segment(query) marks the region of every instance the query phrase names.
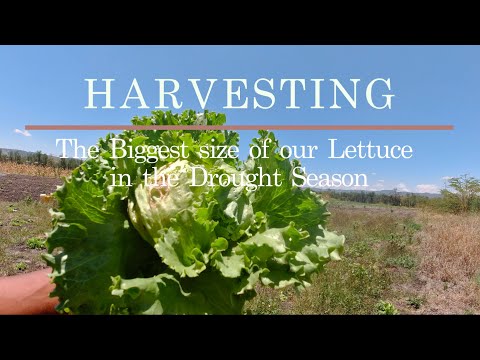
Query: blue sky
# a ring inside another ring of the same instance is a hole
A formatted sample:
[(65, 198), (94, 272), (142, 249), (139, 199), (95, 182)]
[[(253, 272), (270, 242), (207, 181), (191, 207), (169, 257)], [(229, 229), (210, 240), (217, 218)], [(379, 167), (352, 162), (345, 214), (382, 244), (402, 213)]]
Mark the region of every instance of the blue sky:
[[(183, 109), (201, 110), (187, 78), (246, 78), (250, 87), (244, 93), (250, 97), (249, 109), (223, 109), (226, 103), (225, 85), (220, 82), (213, 88), (207, 107), (210, 111), (226, 112), (228, 124), (453, 124), (456, 130), (447, 132), (325, 131), (276, 131), (282, 145), (319, 145), (316, 159), (301, 161), (310, 173), (366, 173), (372, 189), (393, 188), (412, 191), (434, 191), (443, 186), (443, 177), (467, 173), (480, 178), (480, 86), (480, 47), (476, 46), (0, 46), (0, 147), (36, 150), (59, 155), (61, 149), (55, 147), (55, 138), (76, 137), (82, 144), (91, 145), (107, 132), (49, 132), (31, 131), (29, 137), (14, 130), (23, 130), (25, 124), (127, 124), (133, 115), (149, 115), (149, 109), (120, 109), (133, 78), (137, 79), (147, 103), (152, 108), (158, 105), (158, 84), (155, 78), (173, 78), (180, 82), (179, 100), (183, 101)], [(347, 159), (328, 159), (329, 137), (338, 139), (339, 146), (356, 145), (360, 140), (380, 145), (412, 145), (415, 155), (410, 160)], [(87, 84), (85, 78), (115, 78), (112, 88), (112, 102), (116, 109), (87, 109)], [(393, 97), (391, 110), (373, 110), (365, 100), (365, 88), (369, 81), (378, 77), (391, 79)], [(353, 109), (339, 96), (340, 109), (328, 109), (332, 101), (332, 89), (327, 82), (333, 78), (339, 79), (348, 90), (350, 78), (359, 78), (357, 109)], [(270, 110), (252, 109), (253, 82), (259, 78), (274, 78), (276, 105)], [(284, 109), (288, 102), (288, 92), (278, 90), (280, 78), (307, 78), (307, 92), (297, 93), (297, 103), (302, 109)], [(326, 109), (309, 109), (313, 104), (313, 87), (308, 81), (311, 77), (328, 79), (322, 86), (322, 103)], [(245, 153), (249, 141), (256, 133), (244, 130), (241, 134), (241, 152)]]

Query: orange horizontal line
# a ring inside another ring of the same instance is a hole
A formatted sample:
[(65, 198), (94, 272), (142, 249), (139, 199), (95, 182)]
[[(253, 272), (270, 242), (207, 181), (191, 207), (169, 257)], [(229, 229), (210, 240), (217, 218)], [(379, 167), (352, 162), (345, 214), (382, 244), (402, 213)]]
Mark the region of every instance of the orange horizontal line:
[(393, 131), (412, 130), (416, 131), (421, 130), (454, 130), (454, 125), (150, 125), (146, 126), (142, 125), (54, 125), (26, 125), (24, 130), (353, 130), (357, 131), (368, 130), (384, 130)]

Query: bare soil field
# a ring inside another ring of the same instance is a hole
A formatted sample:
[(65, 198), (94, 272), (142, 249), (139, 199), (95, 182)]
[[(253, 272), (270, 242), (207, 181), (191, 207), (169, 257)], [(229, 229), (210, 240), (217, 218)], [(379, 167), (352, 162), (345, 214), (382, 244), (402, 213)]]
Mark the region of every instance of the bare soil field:
[(35, 201), (39, 200), (40, 194), (48, 194), (56, 190), (57, 185), (61, 185), (63, 180), (57, 178), (12, 174), (0, 174), (0, 201), (13, 202), (21, 201), (27, 199), (35, 200)]

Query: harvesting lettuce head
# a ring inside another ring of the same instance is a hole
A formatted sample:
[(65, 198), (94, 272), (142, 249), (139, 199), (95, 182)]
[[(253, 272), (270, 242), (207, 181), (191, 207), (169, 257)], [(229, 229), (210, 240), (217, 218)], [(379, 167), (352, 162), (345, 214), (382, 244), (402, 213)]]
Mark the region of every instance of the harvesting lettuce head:
[(141, 182), (134, 191), (134, 195), (128, 202), (128, 207), (130, 219), (143, 238), (154, 245), (154, 239), (159, 237), (162, 232), (170, 227), (177, 214), (183, 211), (189, 211), (193, 213), (200, 204), (200, 200), (203, 193), (207, 190), (205, 186), (198, 186), (192, 187), (192, 164), (185, 160), (180, 160), (167, 164), (156, 170), (154, 175), (149, 177), (147, 183)]
[[(325, 230), (325, 222), (328, 215), (325, 202), (315, 193), (292, 185), (292, 168), (299, 165), (279, 156), (279, 144), (272, 132), (262, 131), (251, 143), (260, 146), (267, 143), (267, 157), (242, 161), (236, 158), (214, 159), (199, 156), (200, 146), (238, 146), (238, 133), (226, 131), (146, 130), (142, 131), (126, 131), (118, 135), (109, 134), (97, 144), (101, 152), (96, 159), (89, 159), (73, 171), (56, 194), (59, 204), (58, 210), (53, 211), (54, 229), (48, 237), (46, 261), (53, 268), (52, 277), (57, 287), (51, 295), (60, 297), (59, 311), (75, 313), (114, 314), (232, 314), (241, 313), (246, 300), (254, 296), (257, 283), (279, 289), (292, 284), (301, 289), (309, 285), (311, 275), (322, 270), (327, 261), (338, 259), (343, 247), (344, 237)], [(117, 157), (112, 146), (112, 138), (126, 140), (134, 146), (187, 146), (186, 158), (159, 158), (155, 164), (145, 163), (137, 164), (134, 159)], [(133, 125), (221, 125), (225, 123), (225, 115), (206, 112), (199, 116), (193, 110), (176, 114), (155, 111), (151, 117), (133, 118)], [(228, 177), (240, 179), (261, 171), (266, 173), (280, 172), (280, 186), (248, 186), (238, 183), (220, 183), (219, 178)], [(132, 181), (131, 186), (116, 186), (113, 182), (119, 174), (128, 174)], [(213, 174), (208, 184), (197, 177)]]

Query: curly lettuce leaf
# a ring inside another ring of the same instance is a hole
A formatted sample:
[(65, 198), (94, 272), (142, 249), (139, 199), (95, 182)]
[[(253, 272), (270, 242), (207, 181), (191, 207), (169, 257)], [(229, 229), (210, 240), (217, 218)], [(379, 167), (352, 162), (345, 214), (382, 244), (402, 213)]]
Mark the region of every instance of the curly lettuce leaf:
[[(266, 158), (262, 157), (255, 159), (250, 158), (246, 161), (245, 166), (247, 173), (255, 174), (259, 173), (261, 168), (263, 173), (270, 174), (274, 174), (277, 170), (279, 174), (278, 178), (282, 186), (267, 186), (259, 187), (256, 191), (252, 193), (252, 202), (255, 211), (260, 211), (266, 213), (268, 218), (268, 223), (270, 227), (282, 227), (287, 226), (291, 221), (295, 222), (296, 226), (302, 229), (315, 231), (317, 225), (325, 226), (327, 217), (331, 214), (326, 210), (326, 202), (322, 200), (319, 196), (308, 189), (302, 189), (294, 185), (292, 181), (294, 178), (292, 174), (294, 167), (301, 165), (296, 160), (292, 162), (287, 158), (282, 157), (279, 153), (279, 146), (278, 141), (272, 132), (261, 130), (259, 138), (253, 139), (253, 145), (260, 146), (266, 145)], [(260, 179), (256, 179), (255, 184), (260, 185)]]
[(148, 266), (159, 257), (138, 234), (128, 220), (124, 205), (117, 193), (104, 199), (101, 189), (95, 184), (94, 180), (87, 180), (80, 176), (78, 168), (55, 194), (61, 210), (54, 212), (55, 227), (48, 237), (46, 244), (48, 252), (44, 257), (53, 270), (51, 276), (56, 287), (52, 294), (60, 299), (57, 310), (78, 313), (107, 313), (111, 305), (116, 299), (109, 290), (111, 274), (129, 276), (147, 271)]
[(118, 297), (118, 303), (112, 307), (113, 313), (128, 314), (241, 314), (245, 301), (253, 296), (252, 290), (240, 295), (236, 294), (240, 282), (235, 279), (224, 278), (218, 272), (208, 271), (203, 273), (197, 278), (188, 278), (178, 279), (174, 276), (169, 274), (162, 274), (149, 278), (142, 278), (127, 280), (117, 277), (113, 279), (112, 294)]

